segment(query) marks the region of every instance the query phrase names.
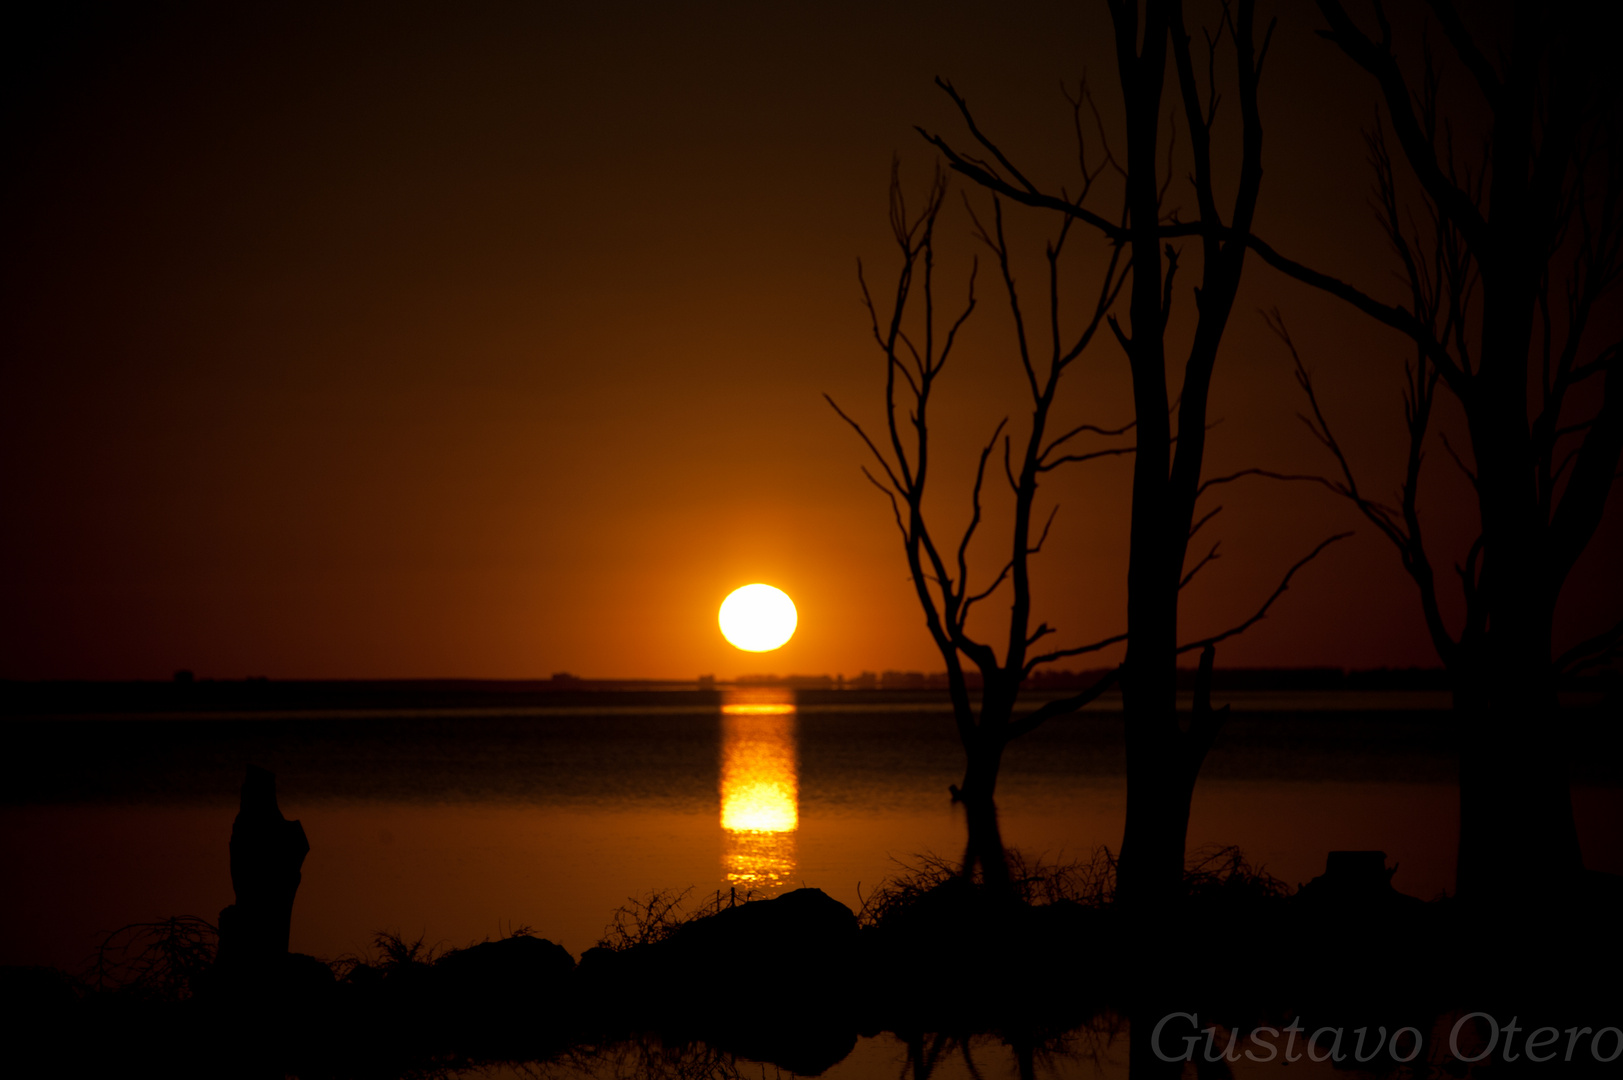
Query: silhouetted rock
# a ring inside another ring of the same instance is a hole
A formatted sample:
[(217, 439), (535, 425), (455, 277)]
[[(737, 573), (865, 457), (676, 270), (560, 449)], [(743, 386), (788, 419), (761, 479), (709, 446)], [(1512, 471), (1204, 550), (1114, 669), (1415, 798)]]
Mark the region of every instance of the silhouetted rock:
[(700, 1038), (714, 1046), (806, 1075), (816, 1074), (847, 1056), (856, 1039), (852, 980), (859, 979), (859, 931), (853, 912), (818, 889), (804, 888), (773, 899), (748, 902), (683, 924), (664, 940), (619, 951), (595, 947), (584, 954), (576, 977), (595, 1029), (616, 1032), (654, 1030), (678, 1039)]
[(887, 908), (877, 925), (864, 929), (863, 966), (852, 991), (859, 998), (863, 1029), (930, 1030), (1013, 1024), (1047, 1024), (1074, 1013), (1087, 991), (1084, 981), (1070, 976), (1073, 972), (1098, 971), (1120, 937), (1114, 912), (1069, 901), (1030, 905), (1002, 890), (954, 876)]
[(777, 972), (788, 979), (811, 980), (829, 974), (850, 960), (857, 939), (857, 923), (852, 911), (819, 889), (802, 888), (769, 900), (741, 904), (681, 926), (657, 948), (702, 981), (735, 983), (740, 973), (753, 969)]
[(1350, 917), (1361, 913), (1367, 916), (1387, 915), (1396, 910), (1414, 912), (1424, 905), (1421, 900), (1398, 892), (1390, 883), (1397, 868), (1386, 868), (1385, 853), (1380, 851), (1331, 851), (1327, 857), (1326, 872), (1301, 887), (1292, 901), (1301, 910)]
[(1408, 1012), (1434, 996), (1436, 985), (1424, 980), (1395, 978), (1399, 971), (1444, 970), (1453, 945), (1438, 907), (1396, 891), (1390, 883), (1396, 868), (1387, 868), (1383, 851), (1339, 851), (1328, 854), (1326, 872), (1300, 888), (1287, 904), (1285, 968), (1294, 972), (1290, 979), (1340, 1021), (1382, 1020), (1370, 1010), (1378, 1001), (1388, 1016)]
[(620, 951), (598, 948), (588, 950), (581, 959), (582, 984), (594, 990), (607, 990), (628, 980), (679, 980), (689, 1000), (701, 1000), (708, 994), (736, 995), (736, 986), (770, 972), (777, 994), (799, 997), (815, 996), (815, 987), (838, 982), (854, 959), (859, 931), (852, 911), (817, 888), (802, 888), (775, 898), (737, 905), (681, 925), (665, 940)]
[(567, 951), (548, 939), (520, 935), (451, 952), (437, 959), (431, 970), (429, 996), (434, 1005), (423, 1018), (440, 1036), (442, 1044), (471, 1055), (498, 1058), (542, 1057), (566, 1044), (570, 1019), (567, 996), (575, 961)]
[(478, 987), (499, 989), (503, 993), (523, 994), (542, 986), (556, 986), (575, 969), (575, 960), (563, 947), (547, 939), (522, 934), (497, 941), (489, 941), (447, 953), (439, 958), (433, 967), (437, 974), (452, 981), (456, 986), (471, 989)]
[(849, 1024), (809, 1022), (793, 1017), (783, 1017), (776, 1024), (732, 1024), (709, 1035), (712, 1044), (740, 1057), (769, 1063), (797, 1076), (817, 1076), (843, 1061), (857, 1045), (857, 1030)]

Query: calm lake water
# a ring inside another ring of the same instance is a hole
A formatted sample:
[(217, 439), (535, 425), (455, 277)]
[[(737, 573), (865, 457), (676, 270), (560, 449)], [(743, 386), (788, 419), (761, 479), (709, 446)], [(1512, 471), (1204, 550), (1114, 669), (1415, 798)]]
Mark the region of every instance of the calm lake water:
[[(245, 762), (275, 770), (283, 813), (302, 821), (311, 845), (293, 918), (293, 949), (327, 957), (366, 951), (380, 929), (457, 947), (525, 925), (578, 954), (598, 940), (616, 907), (653, 889), (771, 893), (806, 883), (851, 905), (917, 853), (956, 854), (963, 829), (946, 793), (962, 765), (950, 717), (937, 701), (796, 704), (790, 692), (765, 690), (647, 705), (78, 717), (7, 721), (10, 773), (0, 809), (0, 853), (11, 879), (0, 895), (0, 963), (81, 966), (102, 934), (128, 923), (190, 913), (212, 920), (231, 899), (227, 844)], [(1233, 845), (1292, 886), (1321, 872), (1328, 849), (1383, 849), (1398, 868), (1395, 887), (1426, 899), (1451, 889), (1457, 828), (1455, 771), (1440, 694), (1230, 694), (1233, 714), (1196, 788), (1190, 845)], [(1109, 704), (1053, 722), (1010, 747), (998, 793), (1006, 841), (1029, 855), (1068, 861), (1120, 843), (1124, 794), (1120, 714)], [(1574, 797), (1590, 866), (1623, 873), (1623, 785), (1615, 758), (1579, 753)]]
[[(294, 912), (292, 948), (324, 957), (367, 953), (380, 929), (457, 947), (527, 926), (578, 955), (600, 938), (617, 907), (652, 890), (688, 890), (691, 904), (734, 890), (764, 895), (811, 884), (856, 909), (876, 884), (919, 853), (957, 854), (963, 829), (946, 790), (961, 774), (961, 751), (948, 713), (937, 700), (826, 695), (800, 703), (788, 691), (665, 695), (538, 707), (101, 715), (6, 720), (9, 772), (0, 800), (0, 855), (9, 877), (0, 895), (0, 964), (48, 964), (79, 971), (103, 935), (126, 924), (191, 913), (211, 920), (232, 900), (227, 847), (245, 763), (274, 770), (284, 814), (302, 821), (311, 846)], [(1424, 899), (1452, 889), (1457, 825), (1456, 773), (1442, 694), (1228, 694), (1233, 712), (1197, 786), (1189, 837), (1192, 848), (1232, 845), (1292, 886), (1321, 873), (1329, 849), (1381, 849), (1398, 868), (1393, 885)], [(998, 793), (1006, 841), (1033, 858), (1080, 860), (1121, 841), (1124, 791), (1120, 704), (1107, 700), (1080, 715), (1056, 720), (1009, 748)], [(1623, 777), (1612, 736), (1595, 727), (1574, 746), (1574, 802), (1590, 866), (1623, 873)], [(1038, 1076), (1126, 1076), (1126, 1034), (1108, 1018), (1037, 1056)], [(991, 1036), (917, 1046), (939, 1080), (1017, 1074), (1015, 1049)], [(865, 1038), (825, 1076), (840, 1080), (892, 1077), (913, 1071), (907, 1044), (887, 1032)], [(623, 1058), (545, 1065), (546, 1076), (646, 1076), (654, 1045), (613, 1048)], [(1348, 1075), (1323, 1062), (1290, 1065), (1290, 1077)], [(740, 1075), (780, 1076), (775, 1067), (736, 1061)], [(1245, 1063), (1237, 1074), (1268, 1077), (1286, 1066)], [(689, 1069), (701, 1047), (674, 1051), (677, 1070)]]

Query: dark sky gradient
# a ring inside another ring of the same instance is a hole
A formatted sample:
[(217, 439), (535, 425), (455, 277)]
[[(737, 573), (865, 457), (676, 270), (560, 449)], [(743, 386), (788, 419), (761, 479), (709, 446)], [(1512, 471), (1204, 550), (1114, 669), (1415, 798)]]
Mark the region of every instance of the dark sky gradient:
[[(859, 303), (857, 257), (877, 284), (894, 274), (884, 199), (893, 154), (920, 193), (934, 158), (911, 125), (963, 135), (933, 76), (951, 77), (1020, 162), (1051, 188), (1074, 180), (1074, 148), (1060, 83), (1090, 71), (1108, 118), (1115, 105), (1107, 19), (1101, 4), (820, 4), (143, 5), (141, 11), (47, 4), (8, 35), (0, 352), (0, 677), (164, 677), (180, 666), (214, 677), (535, 677), (561, 670), (602, 677), (936, 668), (887, 507), (859, 474), (863, 450), (820, 398), (825, 390), (870, 423), (878, 422), (883, 369)], [(1280, 305), (1322, 383), (1321, 394), (1368, 487), (1384, 494), (1398, 484), (1402, 341), (1252, 260), (1216, 375), (1208, 474), (1254, 465), (1292, 471), (1329, 465), (1300, 423), (1288, 357), (1256, 312)], [(1324, 41), (1309, 4), (1284, 5), (1262, 99), (1268, 151), (1258, 230), (1279, 247), (1397, 299), (1391, 265), (1365, 204), (1369, 180), (1359, 133), (1374, 118), (1373, 92)], [(1220, 653), (1221, 664), (1432, 665), (1411, 587), (1387, 545), (1367, 527), (1305, 571), (1269, 619)], [(1128, 465), (1120, 459), (1064, 474), (1046, 491), (1062, 508), (1038, 569), (1039, 612), (1075, 643), (1123, 627)], [(1224, 493), (1223, 558), (1186, 597), (1189, 637), (1239, 620), (1321, 536), (1360, 524), (1326, 493), (1257, 481)], [(944, 521), (961, 521), (975, 446), (1022, 395), (1002, 299), (984, 274), (981, 305), (942, 393), (936, 505)], [(801, 632), (782, 652), (752, 658), (722, 641), (714, 611), (730, 589), (760, 579), (787, 589), (801, 609)], [(1066, 391), (1062, 416), (1118, 425), (1131, 417), (1124, 356), (1101, 340)], [(1616, 569), (1598, 565), (1623, 537), (1614, 511), (1573, 586), (1566, 636), (1599, 626), (1623, 595)], [(1439, 449), (1428, 470), (1428, 528), (1462, 550), (1472, 527), (1462, 481)], [(943, 218), (943, 296), (958, 298), (973, 246), (957, 202)], [(1079, 230), (1067, 269), (1078, 307), (1105, 249)], [(1033, 256), (1054, 221), (1014, 214), (1016, 236)], [(983, 571), (1002, 563), (997, 522), (983, 532)]]

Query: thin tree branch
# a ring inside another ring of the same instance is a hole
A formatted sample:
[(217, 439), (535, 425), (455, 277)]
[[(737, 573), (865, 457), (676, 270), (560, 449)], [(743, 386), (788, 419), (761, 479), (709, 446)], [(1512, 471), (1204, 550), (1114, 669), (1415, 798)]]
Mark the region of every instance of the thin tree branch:
[(1616, 655), (1623, 644), (1623, 621), (1619, 621), (1608, 629), (1578, 643), (1565, 651), (1555, 660), (1554, 667), (1559, 673), (1568, 674), (1604, 663)]
[(1139, 448), (1132, 446), (1106, 449), (1082, 454), (1066, 455), (1038, 466), (1038, 471), (1044, 473), (1052, 471), (1067, 463), (1078, 463), (1105, 457), (1118, 456), (1135, 453)]
[(1200, 570), (1207, 565), (1220, 557), (1218, 553), (1220, 541), (1216, 541), (1206, 555), (1191, 569), (1187, 572), (1179, 583), (1178, 587), (1180, 591), (1185, 588)]
[(1027, 676), (1038, 667), (1057, 660), (1099, 651), (1110, 646), (1127, 640), (1127, 633), (1122, 633), (1085, 645), (1049, 652), (1028, 660), (1024, 667), (1023, 675)]
[(1107, 672), (1087, 690), (1072, 696), (1047, 702), (1033, 711), (1010, 722), (1005, 728), (1005, 742), (1034, 730), (1049, 719), (1078, 711), (1099, 698), (1119, 680), (1121, 669), (1117, 667)]
[(1223, 507), (1219, 505), (1197, 520), (1191, 527), (1186, 538), (1186, 543), (1194, 537), (1204, 525), (1222, 511)]
[(1305, 481), (1320, 484), (1339, 494), (1343, 494), (1342, 489), (1325, 477), (1312, 474), (1288, 474), (1260, 468), (1248, 468), (1237, 472), (1209, 479), (1203, 482), (1197, 490), (1196, 498), (1205, 493), (1209, 488), (1251, 476), (1256, 476), (1283, 481)]
[(1271, 606), (1288, 588), (1289, 583), (1296, 572), (1313, 560), (1324, 550), (1334, 543), (1352, 536), (1353, 532), (1344, 532), (1330, 537), (1323, 541), (1288, 570), (1275, 590), (1252, 616), (1243, 622), (1218, 634), (1178, 647), (1177, 652), (1181, 654), (1199, 648), (1205, 648), (1242, 633), (1264, 617)]

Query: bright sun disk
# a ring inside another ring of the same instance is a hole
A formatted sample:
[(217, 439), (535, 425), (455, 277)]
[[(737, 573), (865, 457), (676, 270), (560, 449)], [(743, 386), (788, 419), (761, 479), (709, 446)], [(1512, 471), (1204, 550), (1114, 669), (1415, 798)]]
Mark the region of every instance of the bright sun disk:
[(720, 608), (719, 621), (722, 633), (731, 644), (744, 651), (763, 652), (777, 649), (789, 640), (797, 627), (797, 614), (794, 604), (786, 593), (770, 585), (755, 583), (738, 588), (726, 598)]

